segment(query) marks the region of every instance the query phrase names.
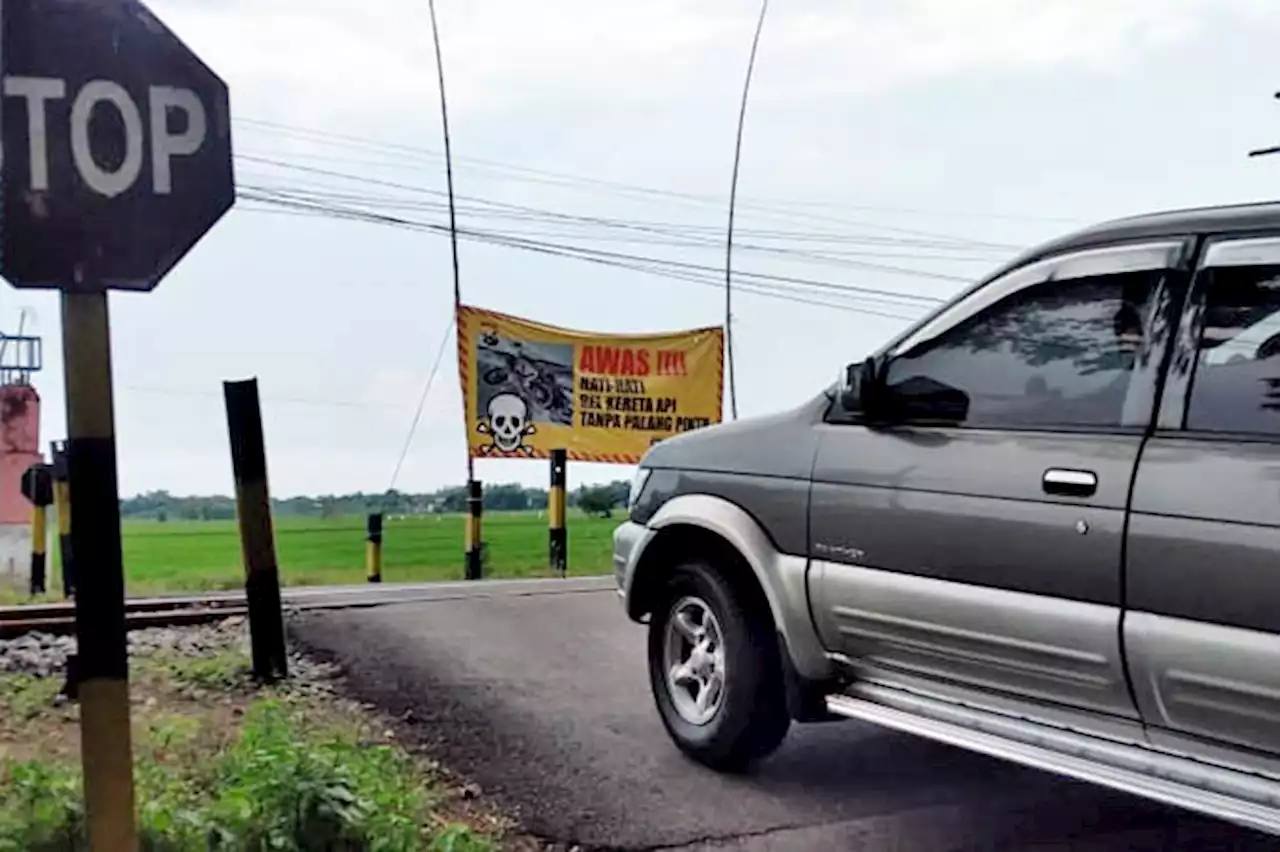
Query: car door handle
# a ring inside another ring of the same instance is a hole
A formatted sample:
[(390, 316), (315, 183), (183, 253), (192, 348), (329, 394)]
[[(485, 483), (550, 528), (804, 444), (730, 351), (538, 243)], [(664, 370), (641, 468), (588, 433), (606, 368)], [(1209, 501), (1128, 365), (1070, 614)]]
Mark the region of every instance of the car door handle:
[(1073, 496), (1089, 496), (1095, 493), (1097, 488), (1097, 475), (1090, 471), (1054, 468), (1050, 468), (1044, 472), (1042, 483), (1043, 489), (1046, 493)]

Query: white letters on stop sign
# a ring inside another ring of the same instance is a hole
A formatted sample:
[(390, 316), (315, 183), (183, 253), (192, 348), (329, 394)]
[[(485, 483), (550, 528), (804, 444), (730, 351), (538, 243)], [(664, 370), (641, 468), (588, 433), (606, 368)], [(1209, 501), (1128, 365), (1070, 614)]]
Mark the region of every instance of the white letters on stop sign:
[[(76, 94), (70, 110), (68, 134), (74, 166), (85, 185), (102, 196), (113, 197), (131, 188), (142, 172), (148, 140), (139, 106), (123, 87), (109, 80), (88, 81)], [(199, 151), (207, 136), (206, 112), (198, 96), (188, 89), (165, 86), (150, 86), (148, 93), (149, 142), (153, 191), (160, 196), (172, 193), (172, 161), (174, 157), (189, 156)], [(3, 95), (26, 100), (31, 191), (47, 191), (49, 187), (49, 136), (46, 109), (49, 101), (63, 99), (68, 95), (65, 80), (54, 78), (9, 76), (4, 79)], [(90, 121), (96, 109), (114, 110), (121, 120), (124, 131), (124, 158), (113, 170), (108, 170), (95, 158), (91, 143)], [(185, 129), (177, 134), (170, 133), (168, 125), (169, 110), (181, 110), (186, 116)]]

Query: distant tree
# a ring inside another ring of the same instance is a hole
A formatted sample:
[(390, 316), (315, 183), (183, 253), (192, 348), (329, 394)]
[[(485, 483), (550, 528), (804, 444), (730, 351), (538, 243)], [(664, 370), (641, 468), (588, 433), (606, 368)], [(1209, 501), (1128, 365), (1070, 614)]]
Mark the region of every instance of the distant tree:
[(528, 510), (530, 501), (526, 490), (521, 486), (514, 484), (493, 485), (483, 491), (484, 508), (500, 511), (513, 511)]
[(576, 503), (581, 510), (590, 515), (607, 518), (612, 517), (612, 511), (618, 504), (608, 486), (589, 486), (579, 491)]
[[(281, 517), (333, 518), (361, 516), (369, 512), (380, 511), (390, 515), (416, 515), (430, 513), (460, 513), (466, 511), (466, 488), (459, 486), (450, 486), (430, 493), (413, 493), (391, 490), (377, 494), (360, 492), (345, 495), (295, 496), (272, 499), (272, 512)], [(234, 498), (224, 495), (176, 496), (166, 491), (151, 491), (120, 500), (121, 516), (128, 519), (146, 518), (161, 521), (184, 520), (188, 521), (235, 519), (236, 513)], [(528, 488), (515, 483), (494, 483), (484, 489), (485, 508), (490, 511), (516, 511), (546, 509), (548, 492), (543, 488)], [(612, 505), (620, 505), (625, 501), (626, 483), (610, 483)], [(574, 504), (578, 496), (576, 491), (570, 495), (570, 503)]]
[(447, 513), (458, 513), (467, 511), (467, 493), (464, 487), (452, 487), (438, 492), (437, 511)]

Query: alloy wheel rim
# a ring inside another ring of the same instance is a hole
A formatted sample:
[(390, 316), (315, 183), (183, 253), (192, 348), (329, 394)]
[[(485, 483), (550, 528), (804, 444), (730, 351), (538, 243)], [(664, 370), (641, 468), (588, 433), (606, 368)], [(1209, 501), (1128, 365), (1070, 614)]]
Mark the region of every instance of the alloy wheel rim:
[(727, 674), (722, 629), (711, 607), (702, 599), (692, 596), (684, 596), (671, 607), (665, 630), (663, 663), (667, 689), (677, 714), (686, 722), (699, 726), (709, 723), (719, 711), (724, 699)]

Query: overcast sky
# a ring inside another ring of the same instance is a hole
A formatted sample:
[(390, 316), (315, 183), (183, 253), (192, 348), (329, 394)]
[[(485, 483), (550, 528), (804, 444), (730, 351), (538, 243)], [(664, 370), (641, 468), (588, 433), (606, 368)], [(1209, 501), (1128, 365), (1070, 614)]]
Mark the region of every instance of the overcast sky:
[[(734, 321), (740, 415), (770, 412), (806, 399), (915, 316), (1025, 246), (1093, 221), (1165, 207), (1267, 199), (1280, 195), (1280, 159), (1247, 159), (1248, 149), (1280, 142), (1279, 15), (1267, 0), (775, 0), (765, 23), (744, 140), (735, 270), (809, 282), (745, 279)], [(269, 193), (323, 193), (324, 203), (443, 225), (440, 115), (426, 2), (402, 0), (152, 0), (151, 7), (230, 84), (240, 202), (152, 294), (112, 296), (121, 492), (229, 493), (232, 485), (220, 381), (257, 375), (263, 396), (272, 491), (278, 495), (385, 490), (451, 316), (449, 239), (428, 231), (299, 214), (249, 199)], [(458, 193), (467, 197), (460, 225), (503, 237), (566, 246), (720, 268), (738, 101), (758, 4), (744, 0), (438, 0)], [(721, 322), (724, 293), (709, 279), (695, 281), (465, 240), (460, 265), (465, 302), (564, 326), (615, 332), (672, 330)], [(422, 491), (465, 478), (461, 401), (451, 337), (397, 487)], [(43, 440), (63, 437), (65, 426), (56, 295), (4, 289), (0, 317), (11, 332), (23, 307), (47, 342), (45, 370), (35, 380), (44, 400)], [(480, 460), (480, 479), (545, 484), (546, 462)], [(630, 476), (628, 468), (577, 465), (570, 484)], [(865, 290), (915, 294), (892, 300)]]

